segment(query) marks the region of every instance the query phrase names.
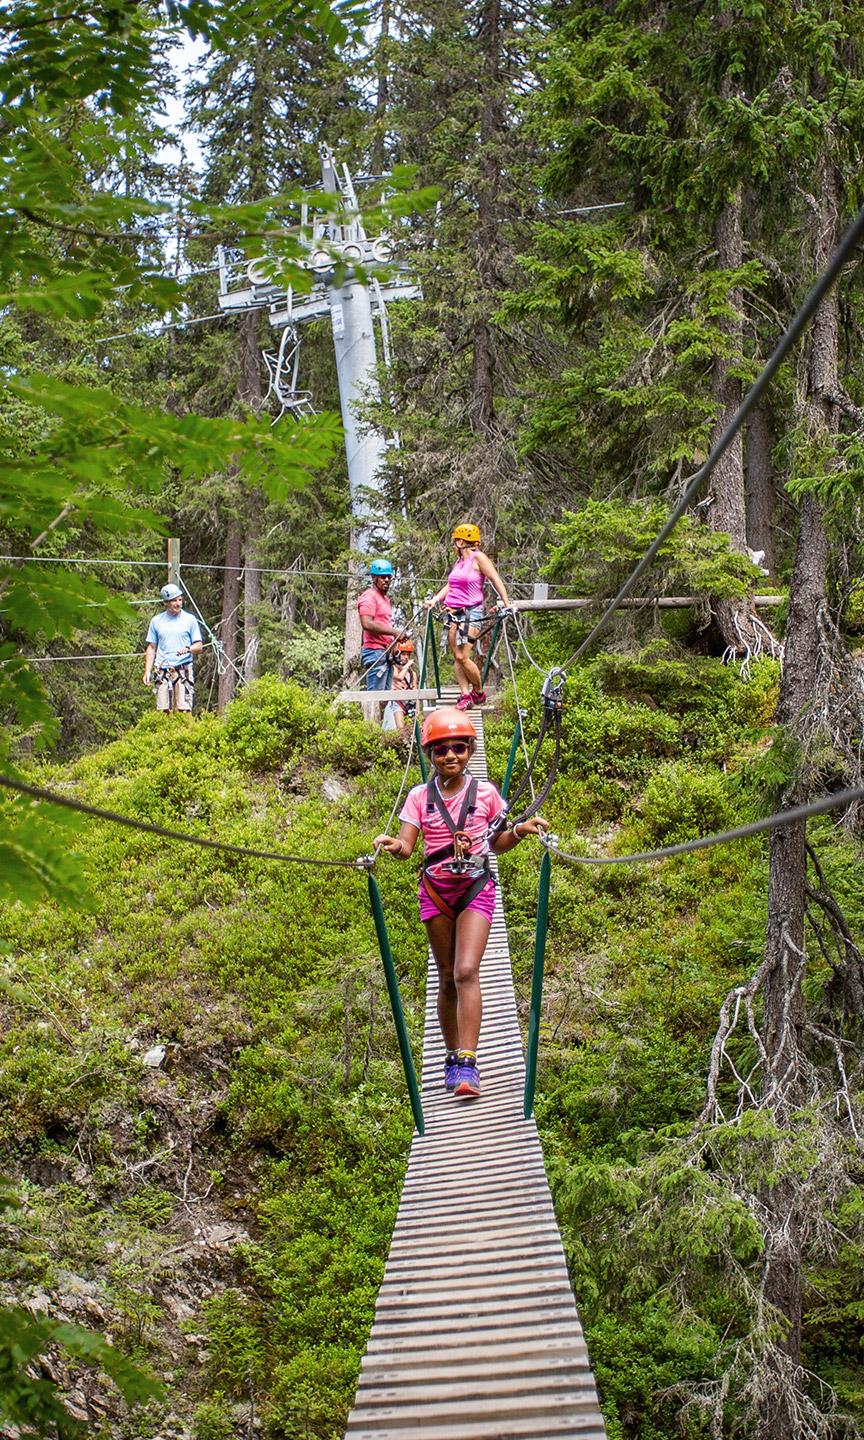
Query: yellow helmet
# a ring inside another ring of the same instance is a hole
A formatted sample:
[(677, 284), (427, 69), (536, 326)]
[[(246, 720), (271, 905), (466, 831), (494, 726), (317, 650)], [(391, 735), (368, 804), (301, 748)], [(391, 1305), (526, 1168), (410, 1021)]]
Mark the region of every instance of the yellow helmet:
[(479, 544), (481, 537), (480, 531), (478, 526), (472, 523), (464, 523), (456, 526), (452, 534), (453, 540), (460, 539), (470, 543)]

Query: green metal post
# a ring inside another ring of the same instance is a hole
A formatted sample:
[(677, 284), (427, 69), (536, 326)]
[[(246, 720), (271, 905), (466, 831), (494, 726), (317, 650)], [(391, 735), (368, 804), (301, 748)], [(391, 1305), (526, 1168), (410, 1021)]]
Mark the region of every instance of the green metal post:
[(424, 1135), (425, 1129), (420, 1094), (407, 1029), (405, 1022), (395, 965), (392, 954), (380, 893), (374, 875), (370, 870), (367, 877), (370, 901), (385, 973), (386, 981), (397, 1034), (406, 1081), (408, 1086), (415, 1125), (419, 1134)]
[(501, 790), (502, 798), (507, 798), (513, 770), (518, 749), (522, 724), (521, 711), (517, 718), (517, 722), (511, 745)]
[(529, 1022), (524, 1099), (524, 1115), (527, 1120), (532, 1116), (535, 1087), (541, 1011), (546, 937), (548, 925), (548, 905), (551, 871), (551, 855), (546, 849), (541, 862), (537, 909), (532, 987)]
[(419, 677), (418, 688), (424, 688), (426, 674), (430, 634), (431, 618), (432, 614), (431, 609), (427, 614), (427, 618), (423, 644), (423, 651)]
[(498, 639), (501, 627), (501, 620), (499, 619), (496, 623), (493, 629), (491, 642), (485, 659), (484, 666), (481, 678), (481, 689), (485, 688), (485, 685), (488, 673)]
[(414, 725), (414, 733), (420, 770), (422, 779), (425, 783), (428, 777), (426, 762), (421, 744), (421, 735), (419, 721), (415, 714)]

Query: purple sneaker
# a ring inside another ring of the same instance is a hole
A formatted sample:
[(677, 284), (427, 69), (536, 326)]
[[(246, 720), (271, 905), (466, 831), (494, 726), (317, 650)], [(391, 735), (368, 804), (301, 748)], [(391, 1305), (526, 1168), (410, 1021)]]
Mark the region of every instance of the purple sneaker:
[(457, 701), (455, 708), (459, 710), (466, 710), (472, 708), (474, 703), (473, 698), (473, 691), (463, 693)]
[(475, 1098), (480, 1096), (480, 1081), (479, 1072), (475, 1062), (460, 1063), (458, 1069), (458, 1077), (454, 1092), (457, 1097)]
[(451, 1093), (455, 1091), (459, 1078), (460, 1067), (457, 1056), (452, 1052), (445, 1057), (444, 1072), (444, 1086), (446, 1091)]

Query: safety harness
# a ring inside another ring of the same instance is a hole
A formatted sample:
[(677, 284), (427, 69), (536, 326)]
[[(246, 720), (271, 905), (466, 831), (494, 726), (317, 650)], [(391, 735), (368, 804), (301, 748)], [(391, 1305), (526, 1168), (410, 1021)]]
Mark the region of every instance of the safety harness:
[(469, 617), (469, 608), (461, 608), (442, 607), (445, 618), (445, 624), (448, 628), (452, 625), (456, 627), (456, 643), (460, 646), (470, 643), (475, 644), (479, 636), (472, 638), (470, 632), (472, 628), (479, 628), (479, 622), (472, 621)]
[(167, 684), (169, 691), (169, 707), (173, 708), (175, 685), (182, 684), (191, 704), (194, 693), (194, 666), (191, 660), (180, 666), (162, 666), (155, 669), (152, 678), (152, 683), (155, 689), (161, 684)]
[[(472, 839), (464, 828), (469, 816), (476, 808), (478, 780), (472, 776), (469, 782), (457, 820), (453, 819), (438, 788), (434, 775), (426, 786), (426, 807), (427, 817), (437, 809), (453, 837), (451, 843), (425, 856), (421, 876), (421, 882), (428, 896), (443, 915), (453, 921), (464, 911), (493, 877), (488, 856), (471, 859)], [(471, 880), (464, 892), (451, 903), (440, 895), (429, 875), (429, 866), (443, 863), (448, 872)]]

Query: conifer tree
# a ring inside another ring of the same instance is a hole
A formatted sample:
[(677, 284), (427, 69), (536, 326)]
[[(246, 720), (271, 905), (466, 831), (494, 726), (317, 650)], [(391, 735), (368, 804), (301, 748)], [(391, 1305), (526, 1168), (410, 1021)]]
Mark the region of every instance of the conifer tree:
[(411, 512), (428, 536), (425, 555), (418, 554), (419, 538), (411, 537), (420, 571), (441, 566), (440, 539), (456, 520), (471, 515), (480, 524), (485, 543), (494, 548), (499, 521), (517, 504), (521, 481), (513, 448), (506, 400), (517, 384), (518, 361), (496, 316), (513, 262), (512, 224), (524, 205), (515, 97), (525, 69), (525, 46), (517, 7), (504, 0), (479, 0), (466, 6), (445, 0), (402, 6), (392, 50), (391, 112), (398, 159), (417, 165), (420, 181), (440, 186), (439, 204), (415, 226), (410, 261), (422, 284), (424, 296), (412, 313), (393, 317), (397, 356), (392, 388), (404, 450), (411, 458), (400, 463)]
[[(247, 203), (317, 184), (319, 144), (339, 129), (348, 141), (361, 124), (360, 113), (351, 113), (360, 99), (350, 82), (348, 65), (331, 56), (323, 42), (285, 43), (279, 25), (264, 18), (254, 28), (250, 26), (231, 54), (219, 53), (203, 64), (201, 74), (189, 87), (189, 117), (205, 136), (206, 172), (201, 188), (204, 198), (217, 203)], [(259, 549), (263, 515), (262, 497), (238, 487), (236, 471), (226, 472), (223, 498), (224, 572), (221, 606), (221, 638), (228, 663), (219, 678), (219, 704), (221, 709), (233, 695), (238, 673), (249, 679), (258, 673), (259, 617), (262, 598)], [(261, 347), (267, 343), (266, 324), (258, 313), (250, 312), (237, 319), (234, 352), (223, 375), (222, 407), (253, 413), (261, 409), (263, 394)], [(242, 667), (238, 666), (240, 631), (244, 637)]]

